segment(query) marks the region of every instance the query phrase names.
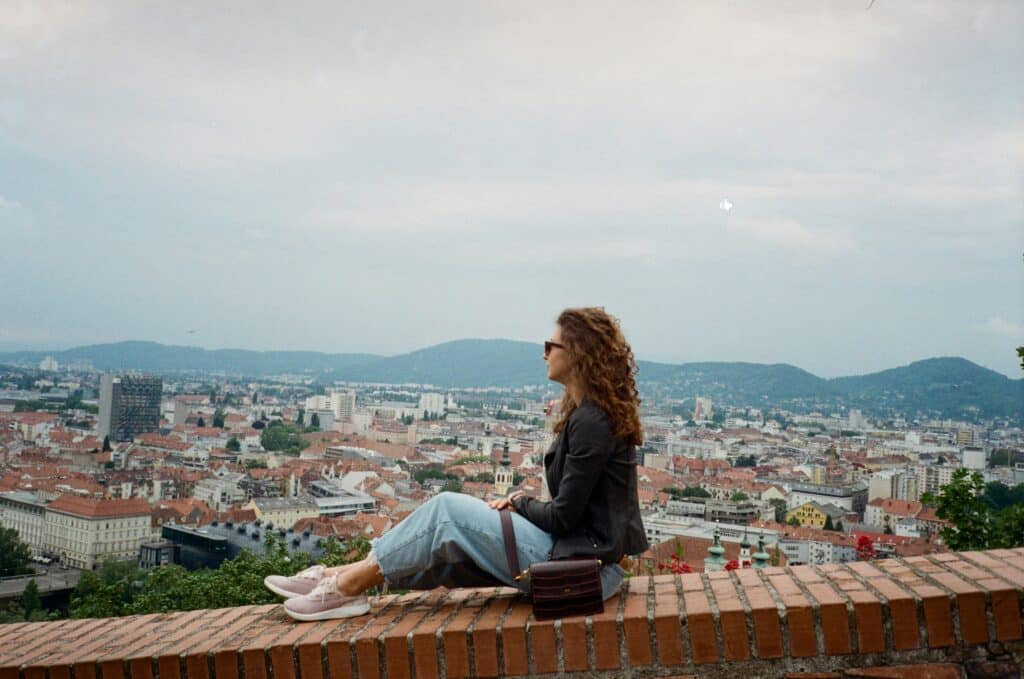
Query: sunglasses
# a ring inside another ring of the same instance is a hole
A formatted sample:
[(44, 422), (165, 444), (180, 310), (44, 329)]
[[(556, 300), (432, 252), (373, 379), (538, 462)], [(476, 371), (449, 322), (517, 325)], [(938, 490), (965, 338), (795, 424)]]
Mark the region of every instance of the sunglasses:
[(544, 356), (548, 356), (553, 348), (565, 348), (563, 344), (558, 343), (550, 341), (544, 341)]

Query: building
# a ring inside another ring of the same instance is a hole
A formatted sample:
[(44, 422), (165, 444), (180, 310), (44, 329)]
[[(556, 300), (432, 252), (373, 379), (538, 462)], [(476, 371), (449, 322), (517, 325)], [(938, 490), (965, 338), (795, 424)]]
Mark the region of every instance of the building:
[(917, 515), (921, 513), (923, 506), (920, 502), (877, 498), (868, 503), (864, 513), (864, 524), (878, 528), (888, 528), (895, 533), (897, 522), (916, 519)]
[(795, 518), (801, 526), (819, 528), (824, 528), (829, 521), (834, 529), (842, 521), (846, 512), (841, 508), (831, 504), (822, 505), (814, 501), (810, 501), (788, 511), (786, 515), (787, 523)]
[(693, 418), (694, 422), (699, 422), (711, 420), (713, 415), (712, 406), (712, 402), (710, 398), (696, 397)]
[(302, 518), (315, 518), (320, 515), (319, 508), (315, 498), (309, 495), (301, 495), (296, 497), (260, 498), (255, 498), (241, 508), (254, 510), (256, 517), (269, 527), (290, 528)]
[(151, 510), (148, 503), (140, 499), (96, 499), (67, 495), (62, 495), (47, 505), (45, 515), (45, 552), (59, 559), (62, 564), (90, 570), (96, 569), (105, 558), (126, 559), (137, 559), (140, 545), (150, 537)]
[(48, 372), (56, 372), (59, 368), (59, 364), (53, 356), (46, 356), (39, 362), (39, 369)]
[(961, 449), (961, 463), (964, 468), (976, 471), (983, 471), (986, 469), (987, 457), (984, 448), (969, 445)]
[(47, 502), (33, 493), (22, 491), (0, 493), (0, 526), (17, 530), (21, 540), (27, 544), (34, 555), (40, 555), (45, 545), (45, 514)]
[(974, 446), (975, 442), (975, 432), (971, 429), (959, 429), (956, 434), (956, 445), (961, 448), (963, 447)]
[(422, 418), (433, 417), (439, 417), (444, 415), (446, 410), (445, 405), (445, 398), (442, 394), (434, 393), (424, 393), (420, 395), (419, 406), (423, 413)]
[(226, 472), (218, 471), (216, 476), (202, 479), (197, 482), (194, 488), (192, 496), (196, 499), (204, 501), (210, 507), (219, 512), (224, 511), (232, 505), (247, 500), (245, 491), (240, 485), (246, 475), (238, 472)]
[(356, 409), (356, 395), (354, 390), (337, 390), (331, 392), (330, 401), (330, 408), (334, 413), (334, 420), (337, 422), (351, 423)]
[(137, 435), (158, 430), (161, 414), (162, 381), (159, 377), (127, 374), (117, 375), (108, 373), (101, 376), (98, 430), (98, 437), (103, 438), (109, 436), (111, 441), (132, 441)]
[(787, 506), (791, 509), (812, 501), (821, 505), (832, 504), (845, 510), (859, 513), (863, 511), (867, 503), (868, 485), (862, 482), (846, 485), (829, 485), (796, 483), (788, 484)]
[(921, 495), (926, 492), (934, 494), (940, 492), (942, 486), (950, 484), (954, 473), (958, 467), (954, 465), (943, 464), (929, 466), (921, 465), (916, 468), (916, 475), (919, 480), (919, 489)]
[(495, 467), (494, 474), (494, 492), (500, 496), (507, 496), (514, 483), (514, 474), (511, 468), (511, 462), (509, 456), (509, 447), (507, 443), (504, 446), (500, 465)]
[[(325, 538), (313, 535), (310, 531), (297, 532), (281, 527), (269, 528), (260, 520), (250, 523), (216, 522), (196, 528), (168, 524), (162, 527), (162, 539), (173, 544), (170, 555), (174, 562), (190, 570), (202, 568), (217, 568), (224, 560), (237, 557), (244, 549), (262, 558), (266, 552), (266, 538), (268, 534), (275, 534), (292, 554), (304, 552), (316, 563), (323, 555)], [(158, 549), (163, 546), (152, 545), (151, 549)], [(151, 555), (149, 561), (157, 560)]]

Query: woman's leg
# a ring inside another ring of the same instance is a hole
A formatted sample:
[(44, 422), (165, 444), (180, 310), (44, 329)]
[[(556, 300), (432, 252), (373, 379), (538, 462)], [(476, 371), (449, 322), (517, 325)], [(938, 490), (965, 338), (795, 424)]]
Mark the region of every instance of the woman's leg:
[[(373, 550), (368, 558), (337, 574), (337, 589), (345, 595), (357, 594), (384, 581), (393, 587), (405, 589), (428, 589), (441, 585), (452, 587), (482, 585), (481, 578), (493, 578), (492, 584), (518, 585), (507, 564), (499, 513), (477, 498), (459, 493), (441, 493), (430, 500), (383, 536), (373, 541)], [(520, 567), (527, 568), (531, 563), (548, 559), (553, 542), (552, 536), (535, 526), (523, 517), (512, 514)]]

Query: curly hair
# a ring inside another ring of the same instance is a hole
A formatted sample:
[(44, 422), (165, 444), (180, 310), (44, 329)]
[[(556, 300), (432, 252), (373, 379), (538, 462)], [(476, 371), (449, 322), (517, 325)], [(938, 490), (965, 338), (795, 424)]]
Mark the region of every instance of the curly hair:
[[(583, 396), (593, 401), (607, 414), (611, 422), (614, 435), (636, 446), (642, 445), (643, 438), (639, 412), (640, 400), (635, 378), (637, 368), (633, 353), (621, 330), (618, 319), (610, 315), (601, 307), (567, 308), (561, 312), (556, 321), (561, 330), (561, 339), (570, 358), (572, 377), (583, 387)], [(561, 432), (571, 415), (579, 405), (566, 390), (561, 401), (561, 416), (554, 428), (555, 432)]]

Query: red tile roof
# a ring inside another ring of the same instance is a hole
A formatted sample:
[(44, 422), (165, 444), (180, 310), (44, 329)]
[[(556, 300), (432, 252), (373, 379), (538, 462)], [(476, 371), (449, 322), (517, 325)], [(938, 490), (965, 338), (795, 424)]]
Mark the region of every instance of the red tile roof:
[(151, 510), (150, 505), (145, 501), (137, 498), (127, 499), (107, 499), (99, 500), (68, 495), (62, 495), (48, 505), (47, 509), (67, 514), (89, 518), (114, 518), (149, 515)]

